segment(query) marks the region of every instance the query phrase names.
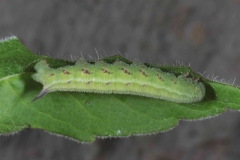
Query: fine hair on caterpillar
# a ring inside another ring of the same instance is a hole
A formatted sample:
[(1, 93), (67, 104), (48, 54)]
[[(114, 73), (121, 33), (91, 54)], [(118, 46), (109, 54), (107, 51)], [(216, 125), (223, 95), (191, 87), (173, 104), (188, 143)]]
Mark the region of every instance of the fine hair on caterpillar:
[(41, 60), (34, 66), (36, 73), (32, 75), (32, 78), (43, 85), (43, 90), (32, 100), (34, 101), (40, 98), (49, 92), (62, 91), (71, 91), (92, 93), (113, 94), (127, 94), (148, 97), (166, 100), (178, 103), (191, 103), (201, 101), (205, 95), (205, 88), (203, 83), (199, 82), (199, 78), (192, 79), (188, 77), (190, 73), (186, 73), (177, 77), (173, 73), (164, 72), (157, 68), (152, 68), (138, 62), (133, 62), (132, 64), (128, 64), (122, 61), (118, 60), (110, 64), (100, 60), (92, 64), (81, 58), (72, 66), (66, 66), (55, 69), (49, 67), (46, 60)]

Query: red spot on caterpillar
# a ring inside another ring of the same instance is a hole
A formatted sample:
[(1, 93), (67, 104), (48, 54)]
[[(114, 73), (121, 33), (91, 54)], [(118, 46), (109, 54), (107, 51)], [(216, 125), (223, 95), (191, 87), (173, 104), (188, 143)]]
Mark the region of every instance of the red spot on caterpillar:
[(126, 69), (122, 68), (121, 69), (122, 71), (127, 74), (130, 75), (130, 71), (129, 73)]
[(64, 70), (62, 70), (63, 74), (65, 75), (66, 74), (70, 74), (68, 71)]
[(110, 72), (104, 69), (102, 69), (103, 73), (111, 74), (110, 73)]
[(71, 81), (68, 81), (67, 84), (70, 84)]
[(55, 74), (49, 74), (49, 77), (53, 76)]
[(112, 82), (107, 82), (106, 85), (108, 85)]
[(82, 72), (86, 74), (90, 74), (90, 72), (88, 70), (84, 69), (82, 69)]
[(140, 68), (139, 72), (140, 70), (141, 74), (147, 77), (146, 73), (142, 70)]

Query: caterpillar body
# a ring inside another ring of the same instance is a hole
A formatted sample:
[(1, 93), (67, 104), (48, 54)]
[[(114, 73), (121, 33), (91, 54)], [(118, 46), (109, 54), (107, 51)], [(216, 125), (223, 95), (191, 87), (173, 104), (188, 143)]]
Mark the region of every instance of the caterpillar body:
[(104, 63), (106, 62), (100, 60), (94, 64), (89, 63), (83, 59), (79, 59), (74, 66), (66, 66), (55, 69), (49, 67), (49, 66), (45, 60), (39, 61), (34, 67), (37, 72), (31, 76), (34, 80), (43, 84), (43, 90), (32, 100), (35, 101), (49, 92), (62, 91), (72, 91), (93, 93), (114, 94), (128, 94), (149, 97), (171, 101), (179, 103), (191, 103), (201, 101), (205, 95), (205, 87), (201, 82), (195, 81), (190, 78), (186, 78), (183, 74), (177, 77), (173, 74), (164, 72), (156, 68), (150, 68), (140, 63), (135, 62), (131, 64), (127, 64), (121, 61), (117, 61), (112, 64)]

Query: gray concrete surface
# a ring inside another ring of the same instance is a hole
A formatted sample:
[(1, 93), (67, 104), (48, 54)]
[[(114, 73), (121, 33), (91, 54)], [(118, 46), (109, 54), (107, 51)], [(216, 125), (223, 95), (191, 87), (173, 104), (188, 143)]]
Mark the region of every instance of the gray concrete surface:
[[(240, 85), (240, 79), (240, 4), (240, 0), (182, 0), (178, 1), (172, 0), (101, 0), (51, 0), (34, 1), (20, 0), (0, 0), (0, 37), (15, 35), (29, 48), (37, 54), (49, 55), (53, 57), (70, 59), (83, 56), (86, 58), (90, 56), (97, 58), (96, 49), (101, 56), (108, 56), (120, 53), (128, 56), (128, 58), (160, 64), (190, 64), (194, 71), (202, 73), (211, 79), (219, 75), (218, 80), (224, 79), (232, 84), (236, 76), (235, 84)], [(150, 136), (135, 136), (124, 139), (97, 139), (93, 144), (82, 144), (60, 137), (54, 136), (40, 130), (26, 130), (14, 135), (0, 136), (0, 160), (38, 160), (42, 159), (61, 160), (67, 159), (76, 160), (82, 159), (93, 160), (113, 159), (118, 160), (126, 159), (135, 160), (184, 160), (188, 159), (195, 160), (233, 160), (240, 159), (240, 113), (229, 111), (219, 116), (211, 119), (195, 122), (180, 121), (178, 126), (170, 131)]]

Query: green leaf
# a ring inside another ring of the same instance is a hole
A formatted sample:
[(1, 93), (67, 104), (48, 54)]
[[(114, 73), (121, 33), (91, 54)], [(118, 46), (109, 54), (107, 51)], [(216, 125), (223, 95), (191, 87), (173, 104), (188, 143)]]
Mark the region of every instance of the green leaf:
[[(201, 80), (204, 84), (206, 88), (206, 95), (201, 102), (185, 104), (176, 103), (168, 101), (138, 96), (125, 95), (81, 93), (82, 92), (56, 92), (50, 93), (31, 104), (32, 99), (41, 91), (42, 85), (34, 81), (31, 76), (34, 72), (33, 65), (41, 59), (46, 59), (51, 67), (58, 67), (66, 65), (73, 65), (74, 63), (69, 61), (53, 59), (45, 56), (38, 56), (34, 54), (22, 45), (16, 37), (12, 37), (0, 41), (0, 133), (5, 134), (19, 131), (27, 127), (41, 129), (56, 134), (69, 137), (82, 142), (90, 142), (94, 141), (95, 137), (121, 137), (133, 135), (148, 134), (165, 131), (176, 126), (179, 120), (194, 120), (212, 117), (222, 113), (227, 109), (240, 110), (240, 89), (231, 85), (210, 81), (201, 77)], [(197, 78), (201, 76), (193, 72), (187, 67), (163, 66), (156, 66), (149, 64), (145, 64), (146, 66), (159, 68), (166, 72), (170, 72), (176, 75), (181, 75), (189, 72), (191, 77)], [(132, 62), (120, 56), (106, 57), (104, 61), (108, 63), (113, 63), (117, 59), (130, 64)]]

